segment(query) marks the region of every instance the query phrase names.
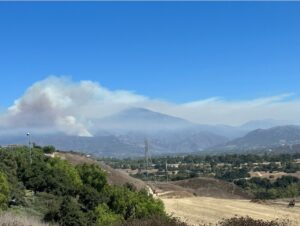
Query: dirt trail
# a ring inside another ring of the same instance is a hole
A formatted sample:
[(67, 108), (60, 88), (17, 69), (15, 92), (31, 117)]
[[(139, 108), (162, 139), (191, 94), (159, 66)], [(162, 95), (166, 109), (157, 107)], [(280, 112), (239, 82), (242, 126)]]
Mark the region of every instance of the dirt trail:
[(257, 219), (272, 220), (279, 218), (287, 218), (293, 221), (293, 226), (300, 225), (300, 209), (299, 205), (294, 208), (287, 208), (286, 206), (282, 206), (274, 204), (270, 204), (270, 205), (253, 203), (248, 200), (240, 199), (220, 199), (209, 197), (189, 197), (185, 198), (181, 198), (177, 199), (171, 198), (162, 198), (165, 205), (166, 211), (174, 216), (178, 217), (182, 220), (191, 225), (208, 224), (214, 224), (223, 218), (228, 218), (236, 216), (234, 215), (243, 216), (249, 216)]

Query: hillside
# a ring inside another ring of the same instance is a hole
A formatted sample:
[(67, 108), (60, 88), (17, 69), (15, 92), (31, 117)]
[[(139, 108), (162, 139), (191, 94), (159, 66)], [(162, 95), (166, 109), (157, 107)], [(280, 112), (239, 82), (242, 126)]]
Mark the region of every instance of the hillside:
[(173, 182), (173, 184), (189, 189), (191, 189), (192, 192), (198, 196), (205, 197), (223, 198), (234, 199), (249, 199), (253, 196), (249, 194), (239, 187), (232, 183), (212, 178), (198, 177), (200, 178), (195, 178)]
[[(203, 150), (203, 149), (217, 145), (221, 145), (229, 141), (226, 137), (212, 132), (214, 127), (198, 125), (176, 117), (151, 111), (147, 109), (135, 108), (131, 108), (106, 118), (93, 121), (96, 129), (93, 131), (94, 137), (71, 136), (62, 133), (42, 134), (36, 135), (32, 132), (32, 141), (36, 144), (41, 146), (48, 145), (54, 145), (57, 149), (65, 151), (79, 151), (84, 152), (98, 156), (112, 156), (117, 157), (142, 156), (144, 152), (144, 143), (145, 139), (149, 139), (149, 146), (153, 154), (189, 153)], [(2, 135), (0, 138), (0, 145), (19, 144), (27, 145), (28, 141), (26, 136), (19, 133), (13, 135)], [(227, 127), (221, 126), (220, 130), (226, 130)]]
[(91, 158), (87, 158), (86, 156), (74, 153), (68, 153), (58, 152), (54, 155), (62, 159), (64, 159), (70, 162), (75, 165), (84, 164), (84, 163), (89, 164), (96, 164), (100, 166), (102, 170), (106, 171), (108, 183), (112, 185), (116, 185), (121, 186), (126, 184), (127, 183), (133, 184), (136, 188), (136, 189), (140, 190), (146, 188), (146, 183), (142, 181), (129, 176), (129, 175), (122, 172), (114, 169), (102, 162), (98, 161), (95, 160)]
[(102, 118), (93, 122), (97, 125), (98, 130), (103, 130), (120, 132), (125, 131), (140, 131), (151, 132), (161, 130), (178, 130), (186, 128), (190, 128), (198, 125), (183, 119), (169, 115), (153, 111), (143, 108), (129, 108), (108, 117)]
[(244, 137), (238, 138), (234, 140), (227, 143), (227, 145), (231, 145), (239, 147), (249, 147), (270, 146), (274, 146), (284, 144), (299, 144), (300, 142), (300, 127), (291, 125), (289, 126), (281, 126), (275, 127), (268, 129), (258, 129), (248, 133)]
[[(51, 225), (72, 226), (85, 226), (122, 225), (129, 220), (149, 219), (153, 215), (161, 216), (164, 221), (172, 220), (165, 213), (163, 204), (159, 199), (155, 199), (148, 194), (147, 190), (143, 190), (141, 185), (140, 190), (136, 190), (135, 186), (130, 183), (135, 179), (131, 180), (126, 176), (115, 173), (112, 177), (118, 176), (119, 183), (107, 179), (107, 175), (113, 172), (108, 168), (102, 169), (97, 162), (84, 157), (82, 159), (79, 155), (54, 153), (53, 156), (49, 154), (49, 148), (34, 148), (31, 152), (25, 147), (20, 147), (16, 148), (1, 148), (0, 151), (1, 160), (0, 165), (0, 208), (1, 216), (8, 217), (2, 225), (21, 225), (25, 226), (34, 225), (39, 225), (32, 222), (45, 222)], [(11, 219), (15, 215), (20, 215), (19, 219), (30, 217), (30, 221), (26, 222), (20, 223)], [(3, 210), (7, 213), (3, 216)], [(55, 155), (60, 157), (55, 159)], [(8, 215), (11, 211), (12, 215)]]

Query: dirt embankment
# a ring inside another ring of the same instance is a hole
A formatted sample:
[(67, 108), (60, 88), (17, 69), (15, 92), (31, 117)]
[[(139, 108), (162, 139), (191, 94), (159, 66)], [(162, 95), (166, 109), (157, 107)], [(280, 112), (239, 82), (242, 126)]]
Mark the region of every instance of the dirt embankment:
[(200, 177), (199, 178), (195, 178), (173, 182), (173, 184), (180, 186), (187, 189), (189, 191), (193, 192), (196, 196), (209, 197), (219, 198), (240, 199), (248, 199), (252, 198), (252, 196), (239, 187), (232, 183), (212, 178), (208, 178)]
[(251, 199), (252, 196), (234, 184), (224, 181), (212, 178), (204, 178), (200, 177), (198, 178), (194, 178), (190, 179), (171, 182), (156, 182), (149, 183), (150, 186), (159, 197), (178, 198), (191, 197), (195, 196), (208, 197), (220, 198), (237, 199)]
[(107, 173), (108, 183), (112, 185), (123, 185), (127, 183), (131, 183), (132, 184), (139, 190), (147, 187), (146, 183), (140, 180), (136, 179), (121, 171), (117, 170), (114, 169), (102, 162), (94, 160), (94, 159), (86, 157), (86, 156), (78, 154), (65, 152), (66, 153), (60, 152), (55, 154), (55, 156), (62, 158), (67, 160), (73, 164), (78, 165), (76, 164), (81, 164), (85, 163), (90, 164), (97, 164)]

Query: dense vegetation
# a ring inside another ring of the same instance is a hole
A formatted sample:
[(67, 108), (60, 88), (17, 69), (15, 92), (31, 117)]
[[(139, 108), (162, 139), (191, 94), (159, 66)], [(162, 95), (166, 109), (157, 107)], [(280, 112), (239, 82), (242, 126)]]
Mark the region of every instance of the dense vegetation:
[(289, 220), (278, 220), (266, 221), (258, 219), (254, 219), (247, 216), (248, 217), (235, 217), (227, 219), (221, 220), (223, 221), (218, 222), (217, 226), (286, 226), (291, 225)]
[(256, 198), (261, 199), (271, 199), (288, 197), (290, 198), (300, 196), (300, 181), (298, 178), (290, 176), (283, 176), (280, 178), (278, 178), (273, 182), (266, 178), (264, 178), (254, 177), (248, 180), (244, 179), (235, 180), (234, 183), (239, 186), (249, 191), (254, 194)]
[(155, 215), (167, 219), (162, 202), (149, 196), (146, 191), (135, 191), (133, 187), (128, 185), (123, 187), (112, 186), (108, 184), (105, 173), (100, 169), (98, 165), (89, 165), (85, 164), (76, 166), (71, 165), (69, 162), (56, 158), (45, 156), (45, 153), (52, 153), (53, 147), (35, 147), (32, 152), (32, 163), (30, 163), (30, 157), (28, 148), (24, 147), (17, 148), (0, 148), (0, 208), (3, 210), (8, 209), (13, 210), (20, 209), (24, 209), (32, 214), (40, 215), (44, 221), (66, 226), (76, 225), (80, 226), (89, 225), (109, 225), (113, 223), (124, 223), (129, 220), (142, 219)]

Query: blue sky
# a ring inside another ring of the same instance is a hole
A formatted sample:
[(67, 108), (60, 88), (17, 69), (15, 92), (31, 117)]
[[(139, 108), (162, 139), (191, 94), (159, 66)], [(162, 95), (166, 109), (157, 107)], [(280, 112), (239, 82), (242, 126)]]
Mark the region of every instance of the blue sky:
[(128, 3), (113, 2), (109, 3), (94, 2), (84, 3), (68, 3), (64, 2), (50, 3), (42, 3), (0, 2), (0, 73), (1, 77), (0, 90), (1, 95), (0, 104), (2, 108), (11, 105), (15, 99), (21, 97), (25, 90), (35, 82), (52, 75), (70, 75), (75, 81), (86, 80), (96, 81), (112, 90), (118, 89), (131, 90), (146, 97), (163, 99), (171, 102), (182, 103), (218, 96), (228, 100), (243, 100), (289, 93), (298, 94), (300, 79), (300, 3), (258, 2), (247, 3), (227, 2), (215, 2), (211, 3), (199, 2), (182, 3), (178, 2)]

